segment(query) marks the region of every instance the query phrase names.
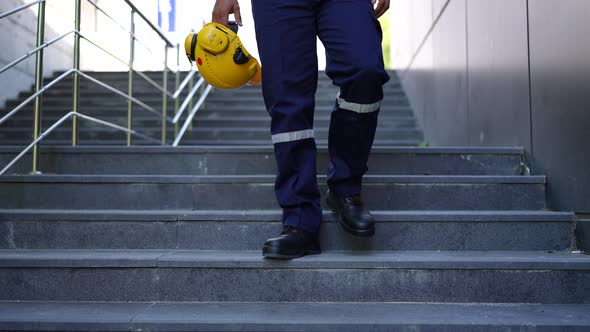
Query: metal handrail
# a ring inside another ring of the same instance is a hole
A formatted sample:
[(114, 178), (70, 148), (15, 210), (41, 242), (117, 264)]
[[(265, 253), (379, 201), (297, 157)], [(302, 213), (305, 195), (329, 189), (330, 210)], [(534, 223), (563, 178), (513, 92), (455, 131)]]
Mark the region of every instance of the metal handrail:
[(179, 143), (190, 124), (191, 124), (194, 117), (196, 113), (200, 108), (204, 102), (206, 98), (210, 92), (212, 88), (212, 85), (208, 85), (195, 106), (194, 106), (186, 120), (182, 128), (172, 145), (176, 147)]
[(197, 71), (191, 70), (187, 76), (185, 78), (182, 83), (179, 84), (179, 86), (176, 91), (173, 95), (172, 98), (176, 100), (180, 94), (184, 89), (188, 83), (192, 78), (196, 72)]
[(42, 133), (31, 143), (12, 160), (0, 172), (0, 177), (4, 174), (17, 162), (29, 151), (48, 135), (55, 129), (60, 125), (71, 117), (76, 116), (85, 119), (117, 129), (139, 137), (147, 140), (159, 143), (159, 140), (153, 138), (135, 131), (118, 125), (113, 123), (82, 114), (82, 113), (70, 111), (55, 123)]
[(75, 69), (70, 69), (62, 74), (46, 85), (41, 89), (30, 96), (22, 102), (16, 107), (0, 119), (0, 125), (6, 121), (19, 111), (30, 102), (42, 94), (51, 87), (73, 72)]
[(124, 0), (134, 12), (136, 12), (150, 27), (155, 32), (159, 35), (162, 40), (166, 42), (167, 47), (174, 47), (174, 44), (163, 34), (161, 30), (154, 25), (130, 0)]
[(44, 0), (37, 0), (30, 3), (25, 4), (8, 11), (4, 13), (0, 14), (0, 19), (1, 19), (16, 13), (28, 8), (41, 2), (46, 1)]
[(171, 97), (175, 96), (168, 91), (163, 89), (163, 86), (157, 83), (143, 73), (132, 68), (127, 61), (123, 60), (106, 49), (102, 47), (84, 35), (76, 31), (75, 32), (82, 38), (89, 42), (92, 45), (96, 47), (109, 55), (129, 68), (133, 72), (141, 77), (161, 92), (166, 94)]
[(154, 54), (153, 50), (147, 46), (147, 44), (140, 39), (139, 39), (135, 33), (130, 31), (121, 24), (111, 16), (103, 9), (95, 3), (90, 0), (86, 1), (91, 4), (93, 6), (114, 23), (118, 25), (119, 27), (133, 38), (147, 50), (150, 54)]
[(41, 50), (57, 42), (71, 34), (77, 31), (73, 30), (72, 30), (55, 38), (28, 52), (0, 69), (0, 74), (13, 67), (25, 60), (31, 56), (36, 54), (37, 53)]
[[(130, 96), (119, 90), (95, 78), (90, 76), (83, 72), (75, 69), (70, 69), (62, 74), (26, 99), (20, 104), (0, 119), (0, 125), (7, 121), (25, 106), (37, 97), (41, 95), (54, 85), (72, 73), (76, 73), (103, 87), (104, 88), (109, 90), (130, 101), (135, 103), (150, 112), (158, 116), (161, 116), (160, 112), (150, 106), (135, 98)], [(172, 123), (174, 123), (172, 118), (167, 118), (166, 120)]]
[(192, 89), (187, 96), (182, 104), (178, 110), (173, 122), (176, 123), (183, 113), (186, 108), (189, 104), (195, 94), (204, 82), (204, 78), (201, 77), (197, 83)]
[[(133, 97), (109, 85), (78, 70), (74, 70), (74, 71), (88, 79), (101, 86), (119, 95), (124, 98), (141, 106), (145, 109), (159, 116), (162, 114), (152, 107)], [(172, 118), (166, 118), (166, 120), (172, 122)]]
[[(127, 144), (131, 146), (131, 136), (136, 136), (154, 142), (160, 141), (131, 129), (132, 104), (136, 104), (162, 118), (162, 144), (166, 144), (166, 123), (174, 123), (176, 136), (173, 145), (177, 146), (191, 124), (196, 113), (201, 107), (212, 88), (209, 84), (191, 111), (179, 132), (178, 123), (187, 106), (191, 107), (193, 98), (199, 89), (205, 83), (202, 77), (193, 88), (193, 78), (197, 71), (191, 70), (181, 83), (180, 78), (180, 45), (176, 45), (177, 68), (175, 81), (176, 89), (173, 93), (167, 89), (168, 59), (168, 51), (173, 45), (159, 29), (129, 0), (123, 0), (131, 9), (131, 27), (130, 32), (126, 29), (92, 1), (88, 1), (130, 35), (130, 58), (128, 63), (124, 61), (111, 52), (80, 33), (81, 9), (81, 0), (75, 0), (74, 25), (75, 29), (48, 41), (44, 42), (45, 8), (46, 0), (37, 0), (1, 14), (0, 19), (35, 5), (39, 4), (39, 12), (37, 16), (37, 40), (36, 47), (0, 69), (0, 74), (36, 54), (35, 85), (35, 92), (12, 110), (0, 119), (0, 126), (20, 111), (33, 100), (35, 101), (33, 142), (6, 166), (0, 173), (2, 175), (29, 151), (33, 148), (33, 173), (37, 173), (39, 158), (39, 143), (51, 132), (69, 118), (72, 118), (72, 145), (77, 145), (78, 123), (78, 117), (127, 132)], [(80, 77), (83, 77), (108, 90), (128, 100), (128, 121), (127, 128), (119, 125), (78, 113)], [(135, 31), (134, 18), (135, 14), (139, 15), (159, 36), (165, 43), (163, 85), (159, 84), (143, 73), (133, 69), (135, 41), (142, 43), (137, 37)], [(84, 39), (94, 46), (108, 54), (129, 68), (129, 88), (127, 94), (116, 88), (85, 73), (80, 70), (80, 39)], [(68, 113), (44, 132), (40, 132), (41, 106), (41, 97), (48, 90), (73, 73), (74, 78), (73, 110)], [(42, 81), (43, 50), (71, 34), (74, 34), (74, 66), (44, 86)], [(162, 108), (161, 112), (138, 99), (133, 97), (133, 80), (132, 73), (136, 73), (162, 93)], [(167, 96), (175, 100), (175, 118), (167, 117)], [(180, 107), (178, 102), (180, 95), (188, 84), (190, 91)]]

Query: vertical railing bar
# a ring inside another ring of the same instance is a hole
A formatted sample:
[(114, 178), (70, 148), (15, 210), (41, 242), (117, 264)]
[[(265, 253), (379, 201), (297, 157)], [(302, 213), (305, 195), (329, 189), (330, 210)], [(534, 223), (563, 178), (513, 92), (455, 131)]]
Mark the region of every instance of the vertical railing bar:
[[(188, 109), (192, 109), (193, 107), (193, 100), (191, 95), (189, 101), (188, 105)], [(193, 91), (192, 90), (194, 87), (194, 82), (192, 76), (190, 82), (189, 86), (189, 90)], [(192, 125), (188, 127), (192, 130)]]
[[(37, 22), (37, 28), (36, 47), (40, 47), (44, 42), (45, 12), (45, 1), (39, 2)], [(40, 93), (35, 99), (34, 110), (34, 117), (33, 140), (36, 141), (39, 137), (41, 128), (42, 96)], [(43, 51), (42, 49), (36, 54), (35, 77), (35, 92), (39, 92), (42, 88), (43, 80)], [(39, 173), (39, 145), (35, 144), (33, 147), (33, 158), (32, 173), (35, 174)]]
[[(130, 34), (130, 47), (128, 81), (128, 94), (131, 98), (133, 94), (133, 71), (135, 52), (135, 22), (134, 18), (135, 14), (134, 9), (131, 9), (130, 26), (131, 33)], [(132, 122), (133, 118), (132, 114), (133, 104), (130, 98), (128, 100), (127, 117), (127, 130), (128, 128), (127, 137), (127, 146), (131, 146), (132, 142), (132, 133), (131, 135), (132, 127)]]
[(164, 60), (163, 83), (163, 89), (164, 91), (162, 95), (162, 145), (166, 145), (166, 140), (167, 120), (166, 122), (167, 114), (167, 93), (166, 95), (168, 80), (168, 68), (167, 64), (168, 60), (168, 45), (165, 45), (164, 48), (165, 52), (164, 56)]
[[(192, 76), (190, 80), (189, 83), (189, 91), (191, 91), (192, 93), (194, 86), (194, 81), (193, 77)], [(193, 105), (192, 95), (191, 97), (190, 95), (188, 103), (188, 108), (191, 109), (192, 109)]]
[[(177, 64), (175, 76), (175, 91), (179, 91), (180, 79), (180, 44), (176, 44), (176, 58)], [(178, 112), (179, 108), (179, 99), (175, 92), (175, 98), (174, 113), (175, 117)], [(175, 122), (174, 127), (174, 137), (175, 139), (178, 134), (179, 128), (179, 124)]]
[[(73, 80), (73, 110), (74, 115), (72, 117), (72, 146), (78, 146), (78, 119), (76, 115), (79, 110), (79, 95), (80, 79), (78, 71), (80, 70), (80, 34), (76, 33), (74, 36), (74, 50), (73, 69), (75, 69)], [(75, 17), (74, 22), (76, 31), (80, 32), (81, 20), (81, 0), (75, 0)]]

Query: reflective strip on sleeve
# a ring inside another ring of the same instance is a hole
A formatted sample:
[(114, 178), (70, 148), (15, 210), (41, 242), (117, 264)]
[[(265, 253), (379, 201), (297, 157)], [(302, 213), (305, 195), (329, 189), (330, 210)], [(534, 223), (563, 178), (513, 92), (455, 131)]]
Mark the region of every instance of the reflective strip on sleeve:
[(286, 142), (290, 142), (304, 139), (313, 138), (314, 138), (314, 133), (312, 129), (308, 129), (304, 130), (277, 134), (272, 135), (272, 143), (274, 144)]
[(337, 99), (340, 108), (352, 111), (359, 113), (368, 113), (376, 111), (380, 108), (382, 104), (382, 100), (379, 101), (375, 103), (369, 104), (361, 104), (349, 102), (338, 96)]

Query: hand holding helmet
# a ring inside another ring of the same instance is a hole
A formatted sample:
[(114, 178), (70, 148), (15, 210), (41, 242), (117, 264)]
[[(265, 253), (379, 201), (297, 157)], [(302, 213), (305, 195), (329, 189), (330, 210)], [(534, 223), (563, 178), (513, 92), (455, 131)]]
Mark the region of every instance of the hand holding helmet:
[[(190, 33), (185, 40), (185, 51), (190, 61), (196, 62), (202, 76), (208, 83), (217, 88), (222, 89), (237, 89), (247, 84), (252, 85), (260, 84), (261, 78), (261, 68), (257, 60), (248, 53), (236, 33), (226, 26), (213, 22), (205, 25), (198, 34)], [(235, 27), (237, 31), (237, 25)]]

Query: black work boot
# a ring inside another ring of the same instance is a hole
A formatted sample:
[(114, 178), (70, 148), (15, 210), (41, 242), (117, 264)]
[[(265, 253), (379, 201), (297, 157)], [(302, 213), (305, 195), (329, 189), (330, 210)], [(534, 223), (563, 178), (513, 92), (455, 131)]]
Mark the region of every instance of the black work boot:
[(338, 221), (343, 228), (346, 231), (353, 235), (361, 237), (370, 237), (374, 235), (375, 231), (375, 223), (373, 218), (368, 209), (364, 205), (359, 194), (358, 195), (347, 197), (340, 197), (328, 189), (326, 200), (327, 205), (330, 207), (335, 214)]
[(320, 254), (321, 251), (318, 240), (317, 235), (292, 226), (284, 226), (280, 236), (276, 238), (269, 239), (264, 243), (263, 250), (263, 256), (267, 258), (289, 259), (301, 257), (305, 255)]

